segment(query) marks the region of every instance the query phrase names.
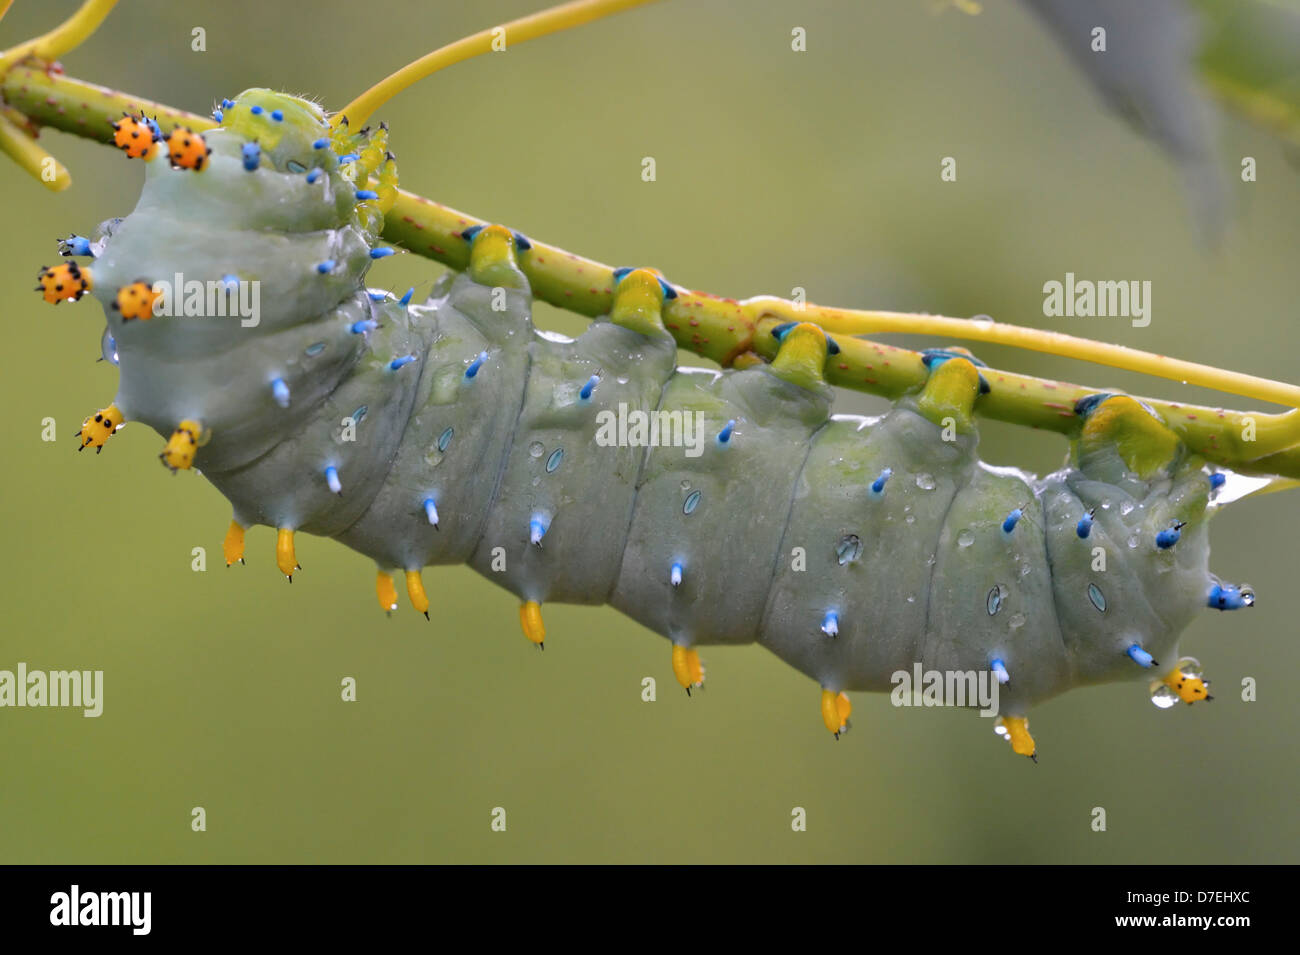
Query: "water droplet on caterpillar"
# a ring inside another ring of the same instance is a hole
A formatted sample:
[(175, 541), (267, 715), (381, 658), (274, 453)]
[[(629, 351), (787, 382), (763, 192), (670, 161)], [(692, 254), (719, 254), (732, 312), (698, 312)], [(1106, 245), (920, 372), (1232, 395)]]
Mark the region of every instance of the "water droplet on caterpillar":
[(1135, 549), (1138, 545), (1139, 541), (1136, 535), (1131, 535), (1126, 542), (1127, 546), (1131, 549)]
[(1008, 626), (1009, 630), (1014, 631), (1024, 626), (1026, 622), (1025, 614), (1017, 613), (1011, 616), (1008, 621)]
[(966, 548), (971, 546), (975, 540), (975, 536), (973, 532), (968, 529), (964, 529), (956, 536), (957, 543), (960, 548)]
[(1136, 506), (1131, 500), (1126, 500), (1121, 503), (1119, 510), (1121, 516), (1126, 516), (1134, 510)]
[(1166, 684), (1157, 681), (1152, 684), (1150, 692), (1151, 701), (1157, 708), (1166, 709), (1173, 707), (1181, 700), (1178, 693)]
[(101, 340), (101, 350), (103, 359), (116, 366), (119, 364), (119, 359), (115, 340), (111, 333), (110, 329), (106, 327)]
[(837, 561), (841, 566), (858, 561), (862, 550), (862, 542), (858, 536), (849, 534), (843, 537), (836, 546)]
[(529, 455), (534, 458), (540, 458), (544, 452), (544, 445), (539, 441), (532, 441), (528, 448)]
[(924, 472), (916, 475), (915, 480), (916, 486), (924, 490), (933, 490), (936, 486), (935, 478), (929, 473)]
[(1273, 485), (1281, 483), (1288, 479), (1281, 478), (1248, 476), (1219, 467), (1215, 473), (1222, 476), (1222, 483), (1213, 491), (1210, 507), (1221, 507), (1257, 493), (1261, 493)]
[(685, 491), (689, 491), (691, 488), (691, 482), (688, 480), (683, 480), (680, 484), (681, 490)]
[(915, 523), (916, 519), (915, 515), (909, 514), (905, 517), (905, 523), (910, 525)]

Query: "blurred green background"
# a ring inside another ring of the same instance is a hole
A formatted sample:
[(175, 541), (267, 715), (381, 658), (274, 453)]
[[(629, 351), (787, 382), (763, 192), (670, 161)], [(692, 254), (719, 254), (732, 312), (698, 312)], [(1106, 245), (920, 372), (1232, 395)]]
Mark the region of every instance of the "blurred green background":
[[(73, 172), (73, 188), (56, 196), (0, 161), (5, 344), (0, 375), (4, 610), (0, 667), (104, 669), (105, 711), (97, 720), (70, 709), (0, 709), (0, 862), (1296, 862), (1297, 639), (1296, 491), (1243, 502), (1215, 522), (1213, 568), (1226, 579), (1250, 581), (1261, 597), (1252, 613), (1203, 614), (1183, 640), (1214, 681), (1215, 703), (1157, 712), (1143, 682), (1075, 691), (1032, 713), (1039, 765), (1016, 757), (973, 712), (891, 708), (887, 697), (856, 695), (853, 732), (836, 744), (820, 724), (817, 686), (758, 648), (705, 649), (709, 687), (688, 700), (672, 680), (667, 642), (607, 608), (546, 607), (547, 652), (537, 654), (519, 633), (516, 600), (460, 566), (425, 572), (436, 613), (428, 624), (405, 605), (389, 620), (375, 608), (372, 563), (332, 542), (300, 535), (301, 571), (290, 588), (274, 568), (272, 531), (250, 530), (247, 567), (224, 568), (220, 548), (230, 509), (203, 479), (158, 467), (159, 436), (129, 425), (99, 457), (73, 453), (81, 418), (112, 400), (117, 371), (97, 358), (103, 317), (93, 300), (52, 310), (30, 291), (38, 266), (56, 259), (55, 239), (132, 209), (144, 170), (112, 150), (51, 131), (41, 139)], [(1216, 242), (1198, 230), (1175, 163), (1112, 114), (1023, 6), (991, 4), (976, 18), (921, 3), (670, 1), (456, 67), (404, 94), (383, 110), (407, 188), (610, 264), (655, 264), (677, 283), (735, 297), (805, 288), (814, 302), (1000, 318), (1294, 381), (1300, 189), (1284, 148), (1264, 131), (1228, 117), (1218, 130), (1230, 225)], [(311, 93), (335, 108), (396, 66), (459, 36), (541, 7), (540, 1), (312, 3), (132, 1), (64, 63), (70, 74), (199, 112), (251, 85)], [(1153, 323), (1142, 330), (1121, 319), (1044, 319), (1041, 286), (1070, 270), (1081, 278), (1152, 280)], [(1229, 399), (1038, 355), (983, 348), (983, 359), (1027, 372), (1219, 404)], [(987, 461), (1050, 471), (1065, 452), (1060, 438), (988, 423), (982, 445)], [(0, 27), (5, 45), (45, 30), (76, 4), (20, 0)], [(441, 267), (412, 256), (376, 265), (371, 284), (426, 293)], [(539, 325), (575, 334), (585, 322), (539, 305)], [(846, 392), (837, 411), (878, 411), (883, 402)], [(1243, 185), (1236, 173), (1242, 156), (1257, 157), (1258, 182)], [(957, 157), (958, 182), (940, 182), (941, 157)], [(807, 28), (808, 52), (790, 52), (792, 27)], [(1239, 700), (1244, 676), (1259, 680), (1258, 702)], [(357, 679), (358, 702), (340, 702), (342, 678)], [(192, 547), (207, 547), (208, 571), (191, 571)], [(42, 418), (57, 419), (58, 442), (41, 442)], [(1090, 830), (1094, 806), (1107, 808), (1108, 832)], [(641, 702), (644, 676), (658, 679), (658, 701)], [(194, 26), (207, 29), (207, 53), (189, 49)], [(207, 810), (207, 832), (190, 831), (192, 807)], [(507, 832), (490, 831), (492, 808), (507, 809)], [(657, 158), (658, 181), (640, 180), (645, 155)], [(794, 806), (808, 810), (807, 832), (790, 830)]]

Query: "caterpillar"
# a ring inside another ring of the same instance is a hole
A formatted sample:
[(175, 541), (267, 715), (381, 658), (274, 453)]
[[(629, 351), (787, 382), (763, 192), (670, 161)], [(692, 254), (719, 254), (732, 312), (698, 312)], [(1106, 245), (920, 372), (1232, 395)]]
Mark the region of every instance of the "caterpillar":
[[(1037, 756), (1027, 717), (1031, 707), (1076, 686), (1144, 678), (1159, 705), (1211, 698), (1197, 661), (1180, 656), (1179, 635), (1199, 610), (1251, 607), (1255, 594), (1209, 573), (1208, 522), (1225, 477), (1151, 401), (1095, 390), (1066, 407), (1075, 431), (1066, 465), (1043, 478), (979, 461), (976, 413), (994, 390), (986, 369), (968, 351), (936, 347), (917, 357), (924, 377), (878, 419), (832, 415), (833, 379), (842, 353), (861, 345), (850, 333), (775, 306), (762, 312), (756, 340), (717, 370), (678, 368), (670, 309), (700, 298), (652, 269), (623, 267), (610, 273), (609, 308), (574, 340), (536, 330), (530, 318), (534, 289), (525, 268), (538, 251), (528, 238), (502, 225), (470, 226), (455, 234), (466, 269), (439, 281), (424, 303), (367, 287), (368, 268), (397, 250), (380, 239), (398, 197), (396, 164), (384, 125), (355, 129), (365, 108), (330, 115), (309, 100), (255, 88), (219, 104), (212, 129), (162, 125), (144, 112), (116, 119), (112, 139), (131, 158), (147, 161), (146, 183), (133, 213), (62, 241), (66, 262), (40, 270), (37, 291), (51, 303), (94, 297), (105, 309), (104, 353), (121, 372), (116, 399), (83, 423), (80, 447), (100, 449), (125, 421), (143, 422), (164, 437), (161, 463), (174, 472), (196, 468), (233, 504), (225, 562), (242, 562), (246, 528), (261, 524), (277, 530), (276, 565), (290, 582), (298, 571), (296, 533), (332, 537), (376, 562), (376, 599), (384, 612), (397, 608), (399, 581), (416, 612), (429, 614), (423, 567), (464, 562), (518, 597), (523, 635), (544, 648), (543, 603), (608, 604), (670, 639), (672, 673), (687, 693), (705, 681), (699, 646), (758, 643), (818, 683), (823, 724), (837, 739), (850, 723), (849, 691), (889, 691), (901, 671), (990, 673), (998, 687), (1000, 726), (1017, 755)], [(193, 282), (202, 291), (192, 315), (166, 317)], [(244, 289), (257, 288), (261, 311), (245, 316), (234, 306)]]

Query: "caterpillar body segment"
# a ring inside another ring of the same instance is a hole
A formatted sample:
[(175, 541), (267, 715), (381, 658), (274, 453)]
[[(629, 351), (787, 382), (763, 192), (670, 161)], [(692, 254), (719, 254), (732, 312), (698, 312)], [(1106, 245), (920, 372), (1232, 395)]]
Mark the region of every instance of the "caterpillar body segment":
[[(418, 613), (437, 613), (420, 576), (426, 565), (464, 562), (518, 596), (524, 636), (544, 646), (541, 605), (548, 601), (612, 605), (671, 640), (673, 673), (687, 692), (704, 682), (699, 645), (760, 643), (819, 683), (824, 724), (837, 736), (848, 726), (847, 690), (890, 690), (899, 671), (984, 672), (995, 676), (1004, 728), (1016, 753), (1035, 755), (1024, 716), (1032, 705), (1078, 685), (1144, 676), (1141, 664), (1178, 660), (1178, 635), (1198, 608), (1244, 606), (1246, 597), (1209, 575), (1205, 517), (1211, 484), (1202, 466), (1148, 408), (1124, 396), (1101, 396), (1078, 409), (1083, 431), (1066, 467), (1045, 479), (979, 462), (974, 411), (988, 387), (973, 357), (954, 348), (926, 354), (927, 383), (878, 419), (832, 417), (827, 370), (840, 345), (816, 324), (787, 322), (768, 329), (777, 346), (770, 365), (755, 357), (723, 372), (678, 368), (662, 311), (678, 292), (651, 269), (617, 270), (611, 311), (574, 340), (535, 330), (521, 258), (532, 254), (527, 238), (497, 225), (467, 230), (469, 271), (439, 281), (423, 305), (365, 288), (382, 219), (382, 189), (396, 184), (390, 155), (373, 147), (378, 133), (330, 129), (314, 104), (252, 90), (224, 106), (201, 175), (151, 162), (135, 213), (100, 227), (93, 294), (104, 302), (122, 376), (115, 408), (170, 437), (163, 459), (173, 469), (196, 466), (234, 505), (226, 562), (243, 558), (243, 528), (260, 523), (277, 529), (276, 565), (292, 581), (297, 531), (336, 538), (377, 563), (376, 598), (386, 612), (397, 605), (397, 570)], [(260, 288), (260, 309), (185, 316), (140, 322), (110, 308), (119, 290), (137, 281), (226, 286), (230, 278)], [(1171, 693), (1196, 692), (1188, 678)]]

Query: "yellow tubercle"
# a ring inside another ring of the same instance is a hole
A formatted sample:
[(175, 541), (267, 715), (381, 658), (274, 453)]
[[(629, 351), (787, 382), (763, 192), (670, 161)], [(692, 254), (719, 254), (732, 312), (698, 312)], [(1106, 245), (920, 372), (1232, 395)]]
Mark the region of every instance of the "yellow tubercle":
[(381, 569), (377, 571), (376, 582), (376, 594), (380, 607), (389, 614), (397, 608), (397, 593), (394, 578), (391, 574)]
[(676, 679), (689, 695), (692, 688), (699, 688), (703, 685), (705, 672), (698, 653), (695, 649), (678, 644), (672, 644), (672, 668)]
[(1006, 735), (1015, 753), (1032, 758), (1036, 763), (1036, 745), (1028, 730), (1028, 718), (1022, 717), (1005, 716), (1000, 718), (1002, 727), (1006, 730)]
[(975, 403), (981, 392), (981, 379), (978, 369), (970, 360), (955, 355), (932, 367), (926, 383), (918, 399), (918, 411), (932, 423), (943, 427), (946, 419), (951, 419), (958, 433), (969, 433), (975, 429), (974, 412)]
[(428, 619), (430, 603), (427, 597), (423, 584), (420, 569), (405, 571), (405, 577), (408, 596), (414, 608)]
[(277, 566), (291, 583), (295, 571), (300, 570), (301, 566), (296, 559), (294, 541), (294, 530), (287, 528), (279, 528), (277, 532), (276, 553)]
[(1078, 446), (1080, 455), (1087, 455), (1113, 446), (1127, 468), (1143, 479), (1149, 478), (1171, 464), (1178, 456), (1181, 443), (1179, 437), (1137, 400), (1126, 395), (1112, 395), (1097, 404), (1086, 415)]
[(824, 724), (828, 730), (838, 739), (848, 728), (848, 719), (851, 712), (851, 705), (846, 694), (823, 688), (821, 696), (821, 711)]
[(245, 534), (245, 528), (236, 521), (232, 519), (223, 542), (223, 552), (227, 568), (237, 562), (244, 564)]
[(522, 630), (527, 639), (544, 649), (545, 629), (542, 618), (540, 604), (535, 601), (525, 601), (520, 608), (520, 618)]
[(1190, 704), (1203, 700), (1213, 700), (1208, 691), (1209, 681), (1199, 676), (1188, 675), (1177, 667), (1168, 674), (1162, 678), (1162, 682), (1173, 690), (1183, 702)]
[(124, 420), (123, 414), (114, 404), (110, 405), (84, 420), (81, 430), (75, 434), (82, 439), (78, 449), (80, 451), (87, 447), (95, 447), (98, 455), (108, 439), (122, 424)]
[(180, 470), (191, 468), (203, 431), (201, 423), (191, 418), (181, 422), (174, 431), (159, 456), (164, 465), (174, 473)]
[(486, 225), (466, 240), (471, 244), (470, 254), (469, 275), (478, 284), (488, 286), (521, 289), (528, 285), (518, 265), (516, 239), (512, 231), (502, 225)]
[(787, 381), (805, 388), (814, 389), (826, 386), (825, 365), (831, 346), (830, 339), (820, 327), (811, 323), (801, 322), (784, 331), (777, 354), (771, 364), (771, 371)]
[(619, 280), (615, 289), (610, 318), (613, 323), (650, 337), (664, 336), (668, 334), (662, 319), (662, 310), (665, 294), (659, 275), (654, 269), (634, 269)]

